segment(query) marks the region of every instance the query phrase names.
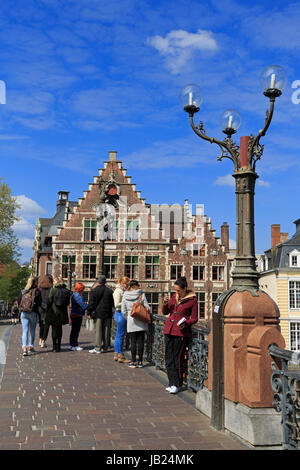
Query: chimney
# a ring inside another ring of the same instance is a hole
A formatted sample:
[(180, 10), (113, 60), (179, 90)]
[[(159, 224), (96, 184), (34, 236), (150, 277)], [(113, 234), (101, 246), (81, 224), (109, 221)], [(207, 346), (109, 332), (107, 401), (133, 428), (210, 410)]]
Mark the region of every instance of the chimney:
[(223, 246), (224, 244), (225, 250), (225, 252), (229, 252), (229, 224), (228, 226), (227, 222), (223, 222), (222, 226), (221, 227), (221, 242)]
[(296, 232), (299, 232), (300, 230), (300, 219), (296, 219), (298, 220), (294, 221), (294, 223), (296, 226)]
[(280, 244), (281, 240), (280, 228), (280, 224), (272, 224), (271, 227), (271, 248), (275, 247), (276, 245)]
[(109, 151), (109, 161), (113, 162), (117, 160), (116, 156), (117, 154), (117, 152), (115, 151)]
[(282, 243), (288, 240), (288, 235), (290, 234), (286, 233), (280, 233), (280, 243)]

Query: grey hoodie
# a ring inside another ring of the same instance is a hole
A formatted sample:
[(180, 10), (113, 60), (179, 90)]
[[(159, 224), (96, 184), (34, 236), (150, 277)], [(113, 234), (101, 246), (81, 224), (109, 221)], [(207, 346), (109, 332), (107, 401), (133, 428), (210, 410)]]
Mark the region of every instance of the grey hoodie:
[(139, 299), (142, 294), (142, 302), (145, 307), (151, 309), (148, 303), (145, 295), (141, 289), (137, 290), (125, 291), (123, 296), (121, 310), (123, 316), (127, 318), (127, 332), (129, 333), (137, 331), (148, 331), (148, 324), (136, 320), (130, 316), (131, 311), (133, 306)]

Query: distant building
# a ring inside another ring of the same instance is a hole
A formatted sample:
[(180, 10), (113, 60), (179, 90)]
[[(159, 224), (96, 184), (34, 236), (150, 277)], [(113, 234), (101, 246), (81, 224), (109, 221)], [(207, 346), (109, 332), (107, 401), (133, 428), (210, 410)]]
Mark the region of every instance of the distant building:
[(202, 213), (201, 206), (197, 207), (197, 213), (193, 215), (187, 199), (183, 205), (170, 205), (148, 204), (142, 196), (116, 156), (117, 152), (109, 152), (109, 160), (104, 162), (104, 168), (99, 170), (98, 175), (93, 177), (93, 181), (78, 202), (70, 202), (66, 191), (60, 191), (56, 213), (52, 219), (38, 219), (36, 227), (34, 265), (34, 274), (49, 273), (62, 276), (66, 281), (71, 268), (73, 281), (83, 282), (86, 287), (85, 294), (88, 298), (88, 293), (98, 276), (101, 262), (100, 239), (107, 228), (104, 250), (104, 272), (110, 285), (114, 286), (117, 279), (125, 276), (139, 280), (142, 287), (154, 312), (158, 312), (165, 292), (173, 293), (174, 289), (174, 281), (180, 276), (186, 276), (190, 287), (196, 291), (199, 308), (199, 319), (210, 319), (215, 299), (229, 287), (232, 253), (229, 257), (229, 226), (225, 222), (221, 228), (221, 239), (216, 237), (211, 225), (211, 220)]
[(45, 274), (53, 274), (53, 259), (52, 261), (53, 251), (52, 244), (53, 238), (58, 232), (58, 227), (62, 227), (64, 220), (68, 220), (71, 214), (78, 203), (69, 201), (68, 199), (69, 191), (59, 191), (58, 194), (57, 207), (55, 215), (51, 218), (38, 218), (36, 224), (35, 230), (34, 251), (33, 259), (31, 259), (31, 263), (34, 275)]
[(262, 261), (262, 270), (260, 278), (260, 288), (266, 292), (274, 299), (278, 306), (280, 311), (280, 321), (281, 331), (286, 343), (286, 347), (291, 350), (300, 350), (300, 218), (294, 222), (296, 227), (296, 233), (289, 239), (288, 234), (280, 232), (280, 225), (274, 223), (271, 227), (271, 248), (265, 252)]

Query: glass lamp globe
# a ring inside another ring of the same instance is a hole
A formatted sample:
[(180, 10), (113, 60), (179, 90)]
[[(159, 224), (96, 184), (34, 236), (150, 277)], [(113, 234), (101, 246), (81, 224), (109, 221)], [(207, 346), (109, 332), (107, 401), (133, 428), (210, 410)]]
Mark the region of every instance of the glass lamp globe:
[(275, 65), (271, 65), (263, 70), (260, 77), (260, 82), (262, 87), (264, 91), (271, 90), (281, 90), (285, 87), (287, 80), (287, 75), (285, 70), (281, 66)]
[(181, 91), (180, 96), (180, 100), (183, 107), (185, 109), (192, 106), (198, 109), (199, 110), (201, 103), (202, 105), (203, 99), (203, 94), (201, 88), (197, 85), (189, 84), (184, 87)]
[(221, 125), (224, 133), (231, 134), (235, 133), (240, 126), (241, 124), (241, 117), (238, 111), (234, 109), (229, 109), (225, 111), (224, 111), (222, 115), (221, 116)]

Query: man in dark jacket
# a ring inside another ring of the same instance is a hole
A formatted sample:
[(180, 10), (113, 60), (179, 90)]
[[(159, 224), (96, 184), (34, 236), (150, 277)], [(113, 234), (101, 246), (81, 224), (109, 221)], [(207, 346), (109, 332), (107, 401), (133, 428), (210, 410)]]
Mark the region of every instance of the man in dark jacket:
[[(96, 342), (94, 349), (88, 351), (92, 354), (98, 354), (101, 352), (106, 352), (110, 343), (110, 326), (114, 308), (113, 291), (105, 285), (106, 281), (106, 277), (102, 274), (98, 280), (98, 286), (91, 290), (87, 313), (89, 319), (92, 318), (95, 320)], [(103, 347), (101, 347), (103, 343)]]

